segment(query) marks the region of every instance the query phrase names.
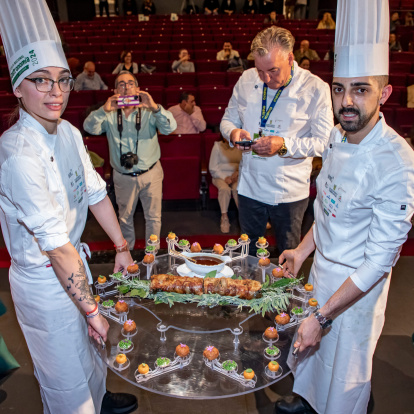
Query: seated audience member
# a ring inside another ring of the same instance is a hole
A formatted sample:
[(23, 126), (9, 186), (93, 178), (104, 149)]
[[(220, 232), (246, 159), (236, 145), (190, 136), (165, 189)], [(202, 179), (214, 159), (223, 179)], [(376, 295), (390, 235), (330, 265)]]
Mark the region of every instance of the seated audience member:
[(247, 57), (247, 60), (254, 61), (255, 59), (255, 58), (252, 52), (251, 51)]
[(332, 18), (331, 13), (327, 12), (325, 13), (324, 14), (322, 19), (319, 23), (317, 27), (317, 29), (335, 29), (336, 27), (335, 21)]
[(85, 63), (83, 72), (79, 74), (76, 78), (74, 87), (75, 91), (88, 90), (107, 90), (108, 88), (103, 81), (98, 73), (95, 72), (95, 64), (89, 61)]
[(195, 98), (193, 94), (189, 92), (182, 92), (179, 99), (179, 104), (173, 106), (168, 109), (172, 114), (177, 124), (177, 128), (172, 134), (196, 134), (202, 132), (206, 129), (206, 123), (203, 117), (201, 109), (196, 105)]
[(296, 61), (299, 62), (304, 57), (310, 58), (308, 59), (311, 60), (319, 61), (320, 59), (316, 51), (309, 48), (309, 41), (307, 40), (302, 40), (300, 44), (300, 48), (295, 51), (294, 52), (294, 56)]
[(245, 0), (245, 2), (243, 8), (243, 13), (246, 14), (253, 14), (258, 12), (258, 8), (255, 0)]
[(413, 16), (411, 12), (407, 12), (404, 17), (405, 21), (404, 25), (407, 26), (414, 26), (414, 21)]
[(276, 11), (271, 11), (269, 15), (270, 16), (265, 17), (264, 22), (264, 24), (278, 25), (279, 21), (278, 23)]
[(144, 15), (148, 16), (149, 15), (154, 15), (156, 12), (156, 8), (152, 0), (144, 0), (143, 5), (142, 3), (141, 11)]
[(218, 1), (219, 0), (204, 0), (203, 5), (204, 14), (209, 15), (217, 15), (220, 7)]
[(221, 13), (229, 16), (235, 13), (236, 11), (236, 7), (235, 0), (222, 0), (220, 11)]
[(402, 47), (399, 41), (397, 41), (396, 34), (392, 33), (390, 33), (389, 38), (389, 48), (390, 52), (400, 52), (402, 51)]
[(400, 27), (401, 23), (401, 22), (399, 18), (399, 14), (398, 12), (394, 12), (391, 16), (390, 23), (390, 32), (395, 32), (399, 25)]
[(239, 164), (241, 160), (242, 154), (239, 149), (230, 146), (227, 140), (223, 139), (221, 141), (215, 142), (210, 156), (209, 169), (212, 179), (213, 184), (218, 188), (218, 197), (221, 213), (220, 229), (222, 233), (229, 233), (230, 229), (230, 225), (228, 215), (228, 208), (232, 193), (236, 204), (238, 207), (238, 192), (237, 194)]
[(414, 108), (414, 84), (407, 87), (407, 108)]
[(174, 61), (172, 65), (172, 71), (176, 73), (196, 72), (195, 71), (194, 63), (190, 61), (190, 56), (187, 50), (188, 49), (180, 49), (178, 57), (179, 59)]
[(224, 42), (223, 47), (223, 49), (217, 53), (216, 59), (219, 60), (229, 60), (235, 58), (239, 58), (240, 56), (238, 52), (238, 51), (232, 49), (232, 45), (231, 42)]
[(129, 71), (130, 73), (137, 74), (138, 72), (138, 64), (134, 62), (132, 62), (132, 52), (130, 51), (123, 51), (121, 54), (120, 59), (121, 61), (113, 71), (112, 74), (118, 74), (122, 71)]
[(299, 65), (300, 67), (307, 70), (310, 70), (310, 62), (309, 58), (308, 58), (305, 56), (300, 60)]
[(67, 60), (72, 77), (76, 78), (81, 72), (81, 69), (80, 60), (74, 57), (70, 57), (72, 58), (68, 58)]
[(324, 60), (334, 60), (334, 53), (335, 47), (333, 44), (332, 46), (326, 53), (324, 57)]
[(136, 0), (124, 0), (123, 5), (123, 9), (125, 14), (128, 15), (136, 15), (138, 14)]

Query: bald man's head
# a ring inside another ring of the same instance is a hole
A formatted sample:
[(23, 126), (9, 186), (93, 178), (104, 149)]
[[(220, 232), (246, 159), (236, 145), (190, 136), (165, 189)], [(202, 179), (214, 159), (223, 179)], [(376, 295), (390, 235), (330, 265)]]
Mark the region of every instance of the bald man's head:
[(93, 62), (89, 61), (90, 62), (86, 62), (84, 66), (84, 71), (87, 75), (88, 77), (93, 78), (95, 73), (95, 64)]

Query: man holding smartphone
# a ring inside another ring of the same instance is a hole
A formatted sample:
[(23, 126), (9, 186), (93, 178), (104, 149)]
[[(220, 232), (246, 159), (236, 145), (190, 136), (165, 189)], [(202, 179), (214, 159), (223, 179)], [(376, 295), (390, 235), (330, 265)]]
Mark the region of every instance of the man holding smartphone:
[(243, 151), (243, 155), (239, 173), (239, 218), (242, 232), (247, 233), (252, 241), (250, 245), (250, 254), (256, 254), (255, 245), (259, 237), (264, 235), (269, 217), (275, 232), (279, 253), (288, 248), (293, 248), (299, 245), (303, 216), (308, 204), (310, 177), (313, 156), (321, 156), (334, 123), (329, 86), (319, 78), (307, 71), (300, 68), (294, 60), (293, 52), (294, 38), (288, 30), (273, 26), (259, 33), (252, 42), (251, 51), (255, 59), (255, 67), (244, 72), (235, 86), (220, 127), (223, 136)]
[[(115, 81), (115, 94), (109, 98), (103, 106), (89, 115), (84, 122), (84, 130), (95, 135), (106, 134), (108, 139), (110, 154), (110, 161), (114, 171), (113, 176), (116, 198), (119, 209), (119, 217), (121, 230), (132, 251), (135, 243), (134, 214), (139, 198), (143, 208), (145, 220), (145, 236), (147, 240), (152, 233), (160, 237), (161, 223), (162, 189), (163, 171), (160, 162), (160, 148), (157, 135), (157, 129), (163, 134), (168, 135), (178, 127), (172, 114), (154, 101), (149, 93), (140, 90), (136, 77), (128, 71), (121, 71)], [(133, 106), (124, 105), (130, 100)], [(141, 101), (137, 106), (133, 103), (137, 100)], [(120, 98), (130, 95), (130, 99)], [(122, 102), (122, 110), (119, 106), (118, 102)]]

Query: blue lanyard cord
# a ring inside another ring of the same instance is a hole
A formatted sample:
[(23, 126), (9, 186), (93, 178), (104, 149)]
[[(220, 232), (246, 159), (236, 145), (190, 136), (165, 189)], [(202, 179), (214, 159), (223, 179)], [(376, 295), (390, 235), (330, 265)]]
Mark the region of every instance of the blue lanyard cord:
[(267, 84), (264, 83), (262, 97), (262, 101), (261, 122), (261, 128), (265, 128), (267, 121), (269, 118), (271, 113), (276, 105), (277, 102), (279, 98), (285, 87), (286, 87), (291, 83), (293, 76), (294, 68), (292, 64), (290, 76), (287, 81), (283, 86), (279, 88), (274, 97), (268, 109), (266, 109), (267, 98), (268, 88)]
[(346, 143), (347, 142), (347, 138), (346, 135), (344, 135), (341, 141), (341, 143)]

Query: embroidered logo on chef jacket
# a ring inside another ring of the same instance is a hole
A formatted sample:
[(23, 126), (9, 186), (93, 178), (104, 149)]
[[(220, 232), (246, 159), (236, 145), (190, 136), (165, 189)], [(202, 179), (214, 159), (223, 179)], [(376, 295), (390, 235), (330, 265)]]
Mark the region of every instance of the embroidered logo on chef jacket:
[(329, 217), (330, 216), (336, 218), (339, 207), (342, 200), (342, 193), (346, 193), (342, 186), (333, 183), (334, 177), (328, 175), (328, 181), (325, 182), (325, 187), (327, 191), (323, 190), (323, 194), (322, 198), (323, 208), (324, 214)]
[(84, 197), (84, 193), (86, 193), (86, 187), (85, 182), (83, 165), (81, 163), (75, 170), (71, 168), (68, 174), (68, 178), (69, 178), (72, 189), (73, 197), (73, 202), (81, 203)]

